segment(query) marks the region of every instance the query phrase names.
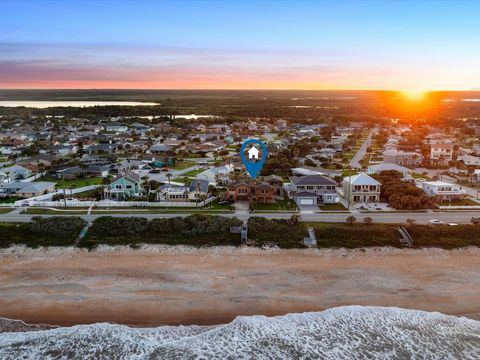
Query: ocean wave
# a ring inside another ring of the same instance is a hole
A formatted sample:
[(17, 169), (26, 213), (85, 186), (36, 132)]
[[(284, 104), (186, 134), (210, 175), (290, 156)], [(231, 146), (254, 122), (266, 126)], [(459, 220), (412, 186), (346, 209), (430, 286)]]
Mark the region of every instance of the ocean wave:
[(165, 326), (154, 328), (132, 328), (127, 326), (102, 323), (36, 331), (1, 333), (0, 338), (0, 359), (7, 359), (301, 359), (407, 359), (414, 358), (437, 359), (480, 359), (480, 321), (421, 311), (393, 308), (346, 306), (323, 311), (272, 317), (258, 316), (239, 316), (229, 324), (213, 326)]

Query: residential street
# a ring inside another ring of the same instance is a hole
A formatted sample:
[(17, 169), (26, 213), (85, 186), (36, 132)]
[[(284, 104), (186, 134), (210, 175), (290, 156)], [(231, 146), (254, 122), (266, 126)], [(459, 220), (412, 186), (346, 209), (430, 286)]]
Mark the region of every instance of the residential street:
[(360, 162), (364, 157), (366, 153), (367, 148), (371, 145), (373, 135), (376, 130), (377, 129), (372, 129), (367, 137), (359, 149), (350, 162), (350, 166), (355, 169), (356, 168), (360, 168), (362, 167), (360, 163)]
[[(348, 216), (355, 216), (358, 222), (362, 222), (365, 217), (371, 217), (375, 223), (403, 223), (408, 219), (415, 219), (416, 223), (421, 224), (425, 224), (432, 219), (438, 219), (448, 223), (469, 224), (472, 217), (480, 217), (480, 210), (478, 211), (432, 212), (395, 212), (373, 213), (318, 213), (308, 212), (300, 213), (301, 217), (301, 221), (312, 222), (344, 222)], [(135, 213), (114, 213), (106, 215), (107, 214), (78, 215), (88, 221), (92, 221), (98, 217), (106, 216), (121, 217), (143, 217), (148, 219), (159, 218), (169, 218), (181, 216), (187, 216), (191, 214), (181, 214), (175, 213), (169, 214)], [(247, 220), (249, 217), (256, 216), (264, 217), (270, 219), (287, 219), (291, 217), (292, 213), (249, 213), (246, 211), (242, 210), (237, 212), (229, 214), (221, 214), (221, 216), (226, 216), (231, 217), (235, 216), (242, 220)], [(28, 222), (34, 217), (40, 215), (19, 214), (13, 211), (12, 213), (2, 214), (2, 222)], [(71, 215), (52, 215), (41, 215), (42, 217), (65, 216), (73, 216)]]

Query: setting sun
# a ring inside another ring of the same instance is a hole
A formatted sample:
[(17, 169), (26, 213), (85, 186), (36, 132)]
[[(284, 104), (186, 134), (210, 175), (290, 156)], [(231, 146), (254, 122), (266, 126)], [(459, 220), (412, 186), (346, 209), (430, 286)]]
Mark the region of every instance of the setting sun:
[(403, 90), (402, 93), (407, 99), (417, 101), (424, 99), (427, 92), (423, 90)]

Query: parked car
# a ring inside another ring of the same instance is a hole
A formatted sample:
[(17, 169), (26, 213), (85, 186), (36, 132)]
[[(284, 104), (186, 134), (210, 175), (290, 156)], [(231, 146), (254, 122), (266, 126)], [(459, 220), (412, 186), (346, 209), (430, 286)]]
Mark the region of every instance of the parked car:
[(458, 223), (449, 223), (446, 225), (453, 226), (458, 226)]
[(480, 225), (480, 217), (472, 217), (471, 221), (473, 224)]
[(446, 224), (442, 221), (438, 219), (431, 219), (429, 222), (429, 224), (434, 225), (443, 225)]

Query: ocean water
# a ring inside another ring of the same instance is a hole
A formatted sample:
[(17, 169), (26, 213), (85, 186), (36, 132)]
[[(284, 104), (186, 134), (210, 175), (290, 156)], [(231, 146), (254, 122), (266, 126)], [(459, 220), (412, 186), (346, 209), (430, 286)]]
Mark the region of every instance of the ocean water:
[(348, 306), (322, 311), (273, 317), (257, 316), (240, 316), (230, 323), (216, 326), (165, 326), (154, 328), (133, 328), (103, 323), (40, 331), (0, 333), (0, 359), (239, 359), (476, 359), (480, 359), (480, 321), (434, 313), (394, 308)]

